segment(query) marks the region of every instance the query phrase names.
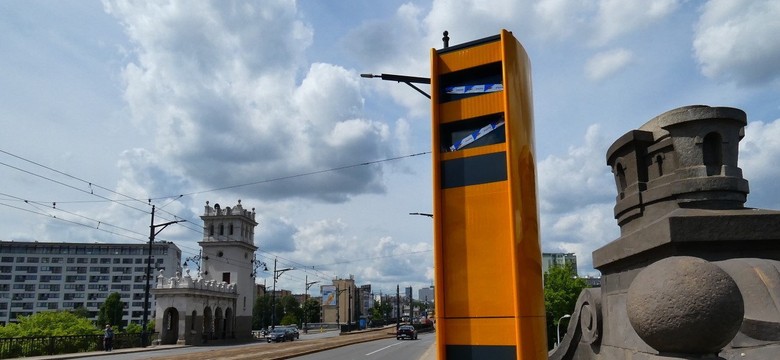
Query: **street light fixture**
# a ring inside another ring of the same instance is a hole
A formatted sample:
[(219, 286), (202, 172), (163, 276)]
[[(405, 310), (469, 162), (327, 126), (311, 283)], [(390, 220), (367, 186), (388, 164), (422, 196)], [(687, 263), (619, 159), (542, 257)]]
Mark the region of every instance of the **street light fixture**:
[(432, 218), (433, 218), (433, 214), (428, 213), (412, 212), (408, 214), (411, 215), (415, 215), (426, 216)]
[(571, 316), (570, 314), (565, 314), (567, 315), (563, 315), (559, 320), (557, 326), (557, 337), (556, 348), (560, 343), (560, 323), (563, 319), (568, 318), (572, 317)]
[(408, 76), (404, 75), (386, 74), (364, 74), (366, 73), (360, 75), (361, 77), (366, 78), (380, 78), (383, 80), (402, 82), (406, 84), (414, 89), (429, 99), (432, 97), (416, 86), (411, 83), (430, 84), (430, 78)]
[(201, 260), (207, 260), (210, 258), (207, 256), (202, 256), (202, 250), (200, 250), (198, 255), (186, 258), (184, 263), (184, 267), (188, 267), (189, 266), (188, 262), (193, 262), (197, 269), (198, 275), (200, 275), (201, 265)]
[[(147, 264), (146, 277), (145, 292), (144, 311), (142, 321), (141, 342), (141, 346), (144, 347), (148, 346), (147, 326), (148, 326), (149, 301), (150, 291), (150, 280), (152, 276), (151, 272), (153, 244), (155, 237), (158, 234), (169, 225), (187, 221), (185, 220), (170, 221), (165, 223), (155, 225), (154, 223), (155, 205), (152, 205), (150, 228), (149, 244)], [(161, 228), (158, 230), (154, 230), (159, 227)]]
[(274, 260), (274, 277), (272, 297), (272, 318), (271, 329), (275, 329), (275, 310), (276, 304), (275, 300), (276, 290), (275, 291), (277, 279), (281, 276), (282, 273), (289, 270), (293, 270), (293, 268), (289, 268), (281, 269), (277, 270), (277, 257)]

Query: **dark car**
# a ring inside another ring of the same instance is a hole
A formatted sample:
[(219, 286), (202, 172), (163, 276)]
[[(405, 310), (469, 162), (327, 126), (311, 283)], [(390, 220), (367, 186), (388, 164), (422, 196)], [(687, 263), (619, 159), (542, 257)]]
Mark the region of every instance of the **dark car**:
[(300, 338), (300, 334), (298, 329), (297, 326), (293, 325), (288, 325), (290, 326), (286, 326), (282, 327), (292, 332), (293, 336), (295, 339), (299, 339)]
[(417, 339), (417, 332), (415, 328), (411, 325), (402, 325), (397, 329), (396, 338), (400, 340), (400, 339), (407, 338), (415, 340)]
[(275, 328), (269, 332), (269, 333), (266, 337), (267, 342), (283, 342), (288, 340), (292, 341), (295, 339), (295, 335), (287, 328)]

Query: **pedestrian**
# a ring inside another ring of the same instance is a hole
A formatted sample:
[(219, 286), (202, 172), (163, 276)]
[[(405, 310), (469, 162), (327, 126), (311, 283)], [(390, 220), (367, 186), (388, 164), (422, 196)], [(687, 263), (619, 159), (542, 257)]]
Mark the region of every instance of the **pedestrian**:
[(107, 324), (104, 330), (104, 339), (103, 337), (104, 345), (104, 350), (107, 351), (112, 351), (113, 349), (113, 338), (114, 334), (111, 325)]

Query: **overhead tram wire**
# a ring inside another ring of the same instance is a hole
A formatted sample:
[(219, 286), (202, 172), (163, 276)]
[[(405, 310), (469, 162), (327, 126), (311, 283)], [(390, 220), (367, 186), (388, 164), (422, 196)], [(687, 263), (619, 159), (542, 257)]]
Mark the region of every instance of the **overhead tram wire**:
[[(87, 184), (90, 188), (95, 187), (123, 197), (130, 201), (134, 201), (142, 203), (146, 205), (153, 200), (174, 199), (164, 206), (166, 206), (184, 196), (188, 196), (223, 190), (260, 184), (331, 172), (396, 160), (430, 154), (430, 151), (426, 151), (394, 157), (327, 169), (275, 178), (248, 183), (228, 186), (213, 189), (168, 196), (156, 197), (152, 197), (145, 199), (140, 199), (129, 196), (77, 177), (53, 168), (0, 149), (0, 152), (21, 160)], [(85, 193), (96, 196), (106, 201), (112, 202), (146, 213), (146, 211), (124, 204), (120, 200), (108, 198), (100, 195), (94, 194), (94, 191), (87, 191), (35, 173), (1, 162), (0, 165), (4, 165), (15, 169)], [(201, 233), (201, 229), (193, 229), (179, 222), (179, 225), (196, 232)], [(176, 218), (180, 217), (164, 210), (162, 211)], [(170, 220), (162, 217), (160, 219)]]
[[(177, 196), (189, 196), (243, 187), (279, 181), (320, 174), (329, 172), (333, 172), (353, 168), (381, 163), (430, 154), (430, 151), (404, 155), (395, 157), (365, 162), (326, 169), (291, 175), (261, 180), (253, 182), (241, 184), (232, 185), (200, 191), (196, 191), (182, 194)], [(156, 199), (171, 198), (176, 196), (165, 196), (151, 199)]]
[[(134, 201), (142, 203), (146, 205), (153, 200), (173, 199), (163, 206), (166, 206), (175, 201), (180, 199), (184, 196), (188, 196), (260, 184), (291, 179), (370, 165), (424, 155), (432, 153), (428, 151), (372, 161), (298, 174), (274, 178), (248, 183), (228, 186), (206, 190), (187, 193), (171, 196), (156, 197), (144, 199), (138, 199), (115, 191), (36, 162), (0, 149), (0, 152), (62, 175), (82, 182), (88, 185), (90, 188), (95, 187), (114, 194), (124, 197), (129, 201)], [(93, 193), (95, 191), (87, 191), (51, 178), (22, 169), (6, 163), (0, 162), (0, 164), (28, 174), (34, 176), (44, 179), (80, 192), (87, 193), (109, 202), (113, 202), (132, 209), (146, 213), (145, 209), (141, 209), (122, 203), (126, 200), (111, 199), (101, 195)], [(319, 273), (318, 277), (327, 280), (331, 277), (321, 270), (315, 269), (315, 266), (308, 266), (298, 263), (308, 270)], [(64, 221), (71, 222), (60, 218), (43, 213), (37, 213), (35, 214), (42, 215)], [(197, 233), (202, 234), (202, 229), (194, 229), (187, 226), (183, 226), (186, 228)], [(0, 204), (13, 208), (34, 213), (34, 212), (14, 206), (4, 204)], [(176, 218), (181, 218), (179, 216), (166, 211), (162, 211)], [(335, 265), (358, 261), (349, 261), (325, 265)], [(75, 222), (72, 223), (92, 228), (91, 226)], [(284, 259), (293, 263), (297, 262), (288, 259)], [(99, 222), (98, 220), (90, 219), (93, 221)]]
[(146, 239), (134, 238), (123, 234), (107, 230), (108, 229), (102, 229), (89, 225), (66, 219), (57, 217), (50, 214), (45, 213), (41, 212), (37, 212), (8, 204), (0, 203), (0, 205), (8, 207), (38, 215), (52, 218), (61, 221), (75, 225), (83, 226), (91, 229), (96, 230), (102, 231), (114, 235), (124, 237), (129, 239), (144, 242), (148, 241)]
[[(1, 149), (0, 152), (15, 158), (67, 177), (81, 182), (89, 186), (90, 191), (85, 190), (45, 176), (2, 162), (0, 164), (11, 168), (55, 183), (102, 199), (111, 202), (145, 213), (149, 213), (144, 209), (140, 209), (123, 203), (123, 200), (111, 199), (95, 193), (92, 189), (93, 186), (113, 194), (126, 198), (126, 201), (133, 201), (148, 205), (148, 203), (140, 199), (134, 198), (128, 195), (120, 193), (100, 185), (80, 178), (42, 164), (11, 153)], [(179, 195), (163, 206), (166, 206), (184, 195)], [(194, 231), (201, 232), (197, 229), (193, 229), (179, 223), (179, 225)], [(166, 213), (177, 218), (178, 216), (169, 212), (162, 210)], [(164, 220), (171, 220), (161, 216), (159, 217)], [(52, 203), (57, 202), (52, 200)], [(145, 199), (149, 201), (152, 199)]]

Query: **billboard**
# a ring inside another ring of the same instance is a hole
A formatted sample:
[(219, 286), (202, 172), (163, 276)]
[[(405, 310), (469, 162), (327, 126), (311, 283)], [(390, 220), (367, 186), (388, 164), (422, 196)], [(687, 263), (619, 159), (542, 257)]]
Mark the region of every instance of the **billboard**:
[(336, 286), (330, 285), (321, 286), (322, 302), (322, 306), (337, 306), (336, 293)]

